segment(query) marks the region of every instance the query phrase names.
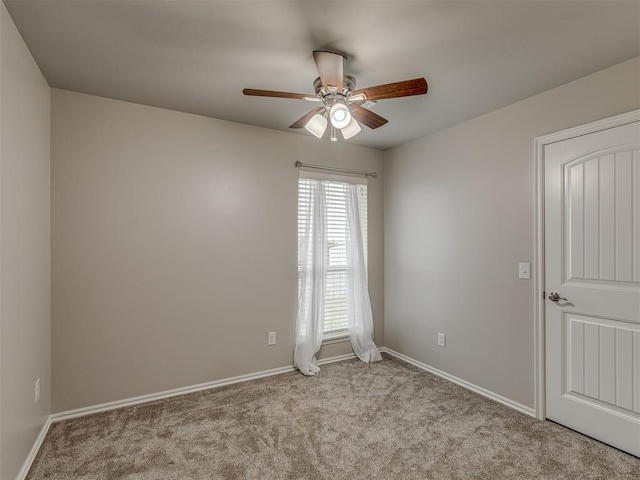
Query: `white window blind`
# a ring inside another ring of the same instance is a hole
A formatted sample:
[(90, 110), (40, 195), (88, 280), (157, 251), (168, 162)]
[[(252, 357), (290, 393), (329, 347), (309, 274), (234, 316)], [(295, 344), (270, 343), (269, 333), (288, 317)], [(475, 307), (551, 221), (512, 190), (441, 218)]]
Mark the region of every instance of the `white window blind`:
[[(346, 249), (349, 234), (348, 229), (346, 206), (347, 187), (349, 183), (337, 181), (322, 180), (325, 186), (327, 217), (327, 243), (328, 251), (326, 257), (327, 261), (325, 311), (324, 316), (324, 331), (325, 335), (338, 334), (348, 329), (347, 291), (348, 275)], [(305, 229), (310, 223), (306, 217), (310, 200), (310, 179), (300, 177), (298, 195), (298, 242), (306, 234)], [(362, 200), (361, 217), (365, 257), (367, 259), (367, 185), (358, 184), (357, 188)], [(300, 277), (301, 268), (299, 258), (298, 265), (299, 279), (298, 283), (299, 293), (301, 284)]]

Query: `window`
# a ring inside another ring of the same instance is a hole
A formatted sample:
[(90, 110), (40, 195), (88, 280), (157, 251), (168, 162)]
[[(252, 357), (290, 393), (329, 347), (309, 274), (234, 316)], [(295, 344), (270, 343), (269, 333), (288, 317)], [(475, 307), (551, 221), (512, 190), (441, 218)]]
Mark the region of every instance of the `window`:
[[(347, 299), (348, 277), (347, 254), (346, 250), (348, 230), (346, 204), (348, 183), (337, 181), (324, 180), (325, 198), (327, 213), (327, 261), (324, 321), (324, 336), (337, 336), (347, 332), (348, 325), (348, 312)], [(310, 179), (300, 177), (298, 187), (298, 243), (305, 234), (305, 229), (308, 224), (306, 217), (310, 200)], [(361, 220), (363, 236), (365, 262), (367, 257), (367, 185), (358, 185), (358, 193), (361, 197)], [(300, 259), (298, 259), (298, 295), (301, 287), (300, 274), (301, 270)]]

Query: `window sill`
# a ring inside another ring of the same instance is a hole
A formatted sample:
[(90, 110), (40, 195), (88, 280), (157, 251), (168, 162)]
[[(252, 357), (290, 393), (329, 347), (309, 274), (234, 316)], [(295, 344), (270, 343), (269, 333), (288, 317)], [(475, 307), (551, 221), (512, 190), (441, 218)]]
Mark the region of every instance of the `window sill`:
[(341, 333), (336, 333), (324, 336), (322, 343), (322, 345), (325, 345), (337, 343), (347, 342), (349, 341), (349, 337), (348, 332), (339, 332)]

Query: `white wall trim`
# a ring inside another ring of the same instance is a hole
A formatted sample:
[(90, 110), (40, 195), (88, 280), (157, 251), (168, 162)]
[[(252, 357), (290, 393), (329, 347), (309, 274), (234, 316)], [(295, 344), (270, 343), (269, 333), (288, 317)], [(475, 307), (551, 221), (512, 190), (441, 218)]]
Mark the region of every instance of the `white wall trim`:
[(535, 416), (540, 419), (546, 419), (545, 397), (546, 393), (545, 358), (545, 300), (542, 295), (545, 290), (544, 247), (544, 150), (546, 145), (639, 121), (640, 121), (640, 109), (550, 134), (534, 138), (534, 262), (534, 360), (534, 402)]
[(587, 124), (574, 127), (535, 138), (534, 142), (540, 142), (543, 146), (576, 137), (616, 127), (635, 122), (640, 120), (640, 109), (627, 112), (622, 114), (592, 122)]
[[(61, 421), (93, 414), (127, 407), (195, 392), (272, 376), (295, 371), (295, 367), (291, 365), (228, 378), (180, 388), (105, 403), (52, 414), (51, 421), (55, 423)], [(352, 353), (319, 360), (316, 364), (320, 365), (349, 360), (357, 357)]]
[(545, 278), (544, 263), (545, 259), (544, 254), (544, 159), (543, 161), (545, 143), (541, 142), (539, 138), (534, 138), (534, 264), (533, 268), (534, 288), (533, 294), (534, 298), (534, 406), (536, 418), (542, 420), (546, 419), (545, 402), (545, 325), (544, 319), (545, 311), (544, 286)]
[[(291, 365), (238, 376), (181, 388), (130, 398), (53, 414), (48, 417), (18, 475), (16, 480), (25, 480), (28, 473), (47, 434), (52, 423), (131, 406), (195, 392), (272, 376), (295, 371), (295, 367)], [(357, 358), (354, 353), (320, 359), (316, 364), (323, 365)]]
[(52, 422), (51, 416), (48, 417), (45, 423), (42, 427), (21, 469), (16, 478), (16, 480), (22, 480), (26, 479), (28, 473), (47, 434)]
[[(170, 390), (101, 404), (52, 414), (47, 420), (33, 446), (16, 480), (24, 480), (41, 446), (52, 423), (98, 413), (141, 404), (176, 396), (272, 376), (295, 371), (295, 366), (286, 366), (258, 372)], [(531, 408), (471, 383), (437, 369), (386, 347), (381, 347), (379, 352), (388, 354), (415, 366), (423, 370), (436, 375), (486, 397), (530, 416), (535, 416), (535, 411)], [(349, 360), (357, 358), (355, 354), (351, 353), (319, 360), (317, 365), (322, 365)]]
[(423, 370), (438, 376), (490, 399), (507, 406), (527, 415), (535, 417), (535, 412), (533, 408), (526, 406), (488, 390), (461, 379), (452, 375), (416, 360), (386, 347), (379, 348), (382, 353), (386, 353), (415, 366)]
[(350, 354), (345, 354), (337, 356), (329, 357), (325, 359), (322, 359), (317, 361), (317, 365), (321, 365), (339, 362), (357, 358), (355, 354), (356, 353), (348, 353)]

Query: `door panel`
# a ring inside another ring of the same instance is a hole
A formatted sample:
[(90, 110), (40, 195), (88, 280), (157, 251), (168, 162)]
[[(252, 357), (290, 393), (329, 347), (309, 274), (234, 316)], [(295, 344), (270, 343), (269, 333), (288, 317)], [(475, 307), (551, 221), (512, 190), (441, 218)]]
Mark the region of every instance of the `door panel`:
[(607, 408), (624, 415), (640, 414), (637, 407), (640, 402), (634, 401), (633, 383), (633, 373), (640, 365), (634, 365), (634, 349), (640, 349), (640, 325), (608, 319), (565, 313), (563, 321), (563, 342), (564, 357), (563, 373), (564, 377), (562, 395), (570, 394), (586, 403), (592, 403), (596, 406)]
[(619, 283), (624, 282), (640, 283), (640, 272), (634, 270), (634, 258), (640, 257), (640, 238), (638, 230), (634, 231), (634, 218), (638, 218), (640, 207), (634, 194), (634, 173), (640, 170), (640, 150), (627, 148), (613, 153), (608, 150), (573, 160), (564, 165), (565, 193), (563, 216), (566, 220), (564, 255), (568, 263), (564, 279), (566, 283), (574, 280)]
[(545, 306), (546, 388), (546, 417), (640, 457), (640, 129), (640, 121), (626, 125), (570, 139), (545, 146), (545, 288), (547, 296), (553, 291), (564, 299), (554, 302), (548, 299)]

